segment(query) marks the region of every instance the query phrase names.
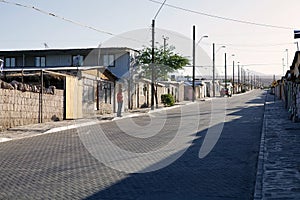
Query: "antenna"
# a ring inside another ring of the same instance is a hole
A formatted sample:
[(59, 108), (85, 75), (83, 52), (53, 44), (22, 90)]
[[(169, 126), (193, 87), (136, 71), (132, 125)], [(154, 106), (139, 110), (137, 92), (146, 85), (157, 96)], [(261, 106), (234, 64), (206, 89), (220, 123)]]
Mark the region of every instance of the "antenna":
[(46, 44), (48, 43), (44, 43), (45, 50), (46, 49), (50, 47)]

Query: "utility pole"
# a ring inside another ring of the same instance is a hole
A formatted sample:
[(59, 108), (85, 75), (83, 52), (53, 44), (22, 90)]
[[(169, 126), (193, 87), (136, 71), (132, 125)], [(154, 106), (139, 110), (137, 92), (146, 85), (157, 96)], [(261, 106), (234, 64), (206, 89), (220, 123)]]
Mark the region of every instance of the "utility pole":
[(193, 73), (192, 77), (193, 75), (192, 79), (193, 77), (192, 83), (192, 87), (193, 91), (192, 100), (194, 103), (195, 99), (195, 38), (196, 34), (195, 31), (196, 33), (195, 29), (195, 25), (193, 25)]
[(284, 66), (285, 66), (284, 62), (284, 58), (282, 58), (282, 62), (283, 70), (283, 77), (285, 75), (284, 70), (285, 72)]
[(248, 79), (247, 83), (248, 81), (248, 86), (249, 88), (248, 89), (250, 90), (250, 73), (248, 69), (247, 68), (248, 74)]
[(166, 2), (166, 0), (164, 0), (164, 1), (161, 5), (157, 12), (152, 21), (152, 60), (151, 65), (152, 63), (152, 67), (151, 71), (152, 69), (151, 75), (152, 73), (151, 80), (151, 110), (154, 110), (154, 92), (155, 94), (154, 81), (155, 81), (154, 76), (155, 72), (154, 71), (154, 65), (155, 61), (154, 54), (155, 54), (154, 52), (155, 36), (155, 20), (157, 17), (162, 8)]
[(238, 64), (238, 84), (237, 91), (239, 94), (240, 81), (240, 70), (239, 61)]
[(253, 90), (253, 75), (251, 73), (251, 90)]
[(167, 43), (166, 42), (169, 38), (170, 37), (166, 37), (163, 35), (162, 37), (164, 41), (163, 46), (164, 44), (163, 49), (164, 47), (164, 54), (165, 52)]
[[(233, 61), (233, 74), (232, 78), (233, 92), (232, 90), (233, 93), (231, 94), (234, 94), (234, 84), (235, 86), (234, 82), (235, 78), (234, 79), (235, 72), (234, 74), (235, 68), (234, 63), (235, 65), (234, 59)], [(234, 55), (233, 54), (233, 56), (234, 56)]]
[(39, 123), (43, 123), (43, 91), (44, 93), (43, 88), (44, 86), (43, 81), (44, 83), (43, 75), (43, 70), (41, 70), (40, 75), (40, 88), (41, 86), (40, 90), (39, 103)]
[[(286, 54), (287, 58), (287, 62), (286, 60), (287, 64), (287, 70), (289, 67), (288, 58), (289, 60), (288, 53), (288, 49), (286, 49), (287, 56)], [(285, 76), (285, 73), (284, 74)]]
[(215, 43), (213, 43), (213, 97), (215, 97)]
[(154, 31), (155, 27), (155, 21), (153, 18), (152, 23), (152, 63), (151, 61), (152, 66), (151, 71), (152, 69), (151, 74), (152, 74), (151, 79), (151, 110), (154, 110), (154, 95), (155, 91), (154, 86), (154, 65), (155, 61), (154, 54), (156, 53), (154, 53), (155, 33)]
[(227, 60), (226, 56), (227, 57), (225, 52), (225, 89), (227, 89), (227, 64), (226, 61), (227, 63), (226, 58)]
[(242, 84), (242, 88), (241, 89), (243, 90), (245, 86), (245, 82), (246, 84), (245, 79), (245, 71), (243, 67), (241, 69), (241, 74)]

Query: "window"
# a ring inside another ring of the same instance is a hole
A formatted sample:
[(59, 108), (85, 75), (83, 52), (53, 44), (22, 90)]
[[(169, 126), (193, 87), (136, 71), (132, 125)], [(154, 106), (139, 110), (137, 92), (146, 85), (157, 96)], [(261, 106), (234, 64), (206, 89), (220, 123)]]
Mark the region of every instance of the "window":
[(35, 66), (38, 67), (45, 67), (46, 65), (46, 58), (44, 57), (35, 57)]
[(15, 67), (16, 65), (16, 58), (12, 57), (8, 57), (6, 58), (5, 59), (5, 67)]
[(73, 56), (72, 59), (72, 65), (78, 67), (78, 66), (82, 66), (83, 64), (83, 56), (79, 55), (75, 55), (77, 56)]
[(113, 55), (104, 55), (103, 58), (103, 65), (106, 67), (114, 67), (115, 65), (115, 56)]

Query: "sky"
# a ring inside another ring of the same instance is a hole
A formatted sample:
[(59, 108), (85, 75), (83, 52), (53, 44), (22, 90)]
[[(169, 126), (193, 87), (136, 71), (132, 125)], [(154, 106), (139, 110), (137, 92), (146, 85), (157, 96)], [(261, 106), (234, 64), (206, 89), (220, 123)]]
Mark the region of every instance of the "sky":
[[(249, 1), (239, 0), (167, 0), (157, 16), (155, 22), (156, 43), (163, 44), (163, 36), (168, 39), (166, 44), (175, 46), (177, 51), (183, 55), (192, 58), (192, 26), (196, 26), (196, 41), (206, 34), (209, 38), (203, 38), (196, 47), (196, 65), (206, 69), (212, 66), (212, 43), (216, 43), (216, 65), (221, 75), (224, 71), (225, 52), (227, 56), (227, 66), (232, 66), (233, 62), (254, 73), (258, 73), (282, 75), (287, 68), (292, 62), (297, 46), (295, 42), (299, 41), (294, 39), (293, 30), (300, 30), (300, 23), (299, 16), (300, 0), (253, 0)], [(151, 22), (159, 9), (163, 0), (66, 0), (53, 0), (49, 1), (43, 0), (4, 0), (8, 2), (15, 2), (29, 7), (24, 7), (5, 3), (0, 0), (0, 9), (1, 15), (0, 22), (2, 28), (0, 42), (0, 50), (23, 49), (44, 49), (44, 42), (51, 48), (79, 48), (116, 45), (121, 46), (125, 45), (131, 48), (140, 48), (151, 45)], [(31, 7), (40, 8), (40, 12)], [(59, 16), (54, 18), (50, 13)], [(227, 48), (220, 48), (223, 44)]]

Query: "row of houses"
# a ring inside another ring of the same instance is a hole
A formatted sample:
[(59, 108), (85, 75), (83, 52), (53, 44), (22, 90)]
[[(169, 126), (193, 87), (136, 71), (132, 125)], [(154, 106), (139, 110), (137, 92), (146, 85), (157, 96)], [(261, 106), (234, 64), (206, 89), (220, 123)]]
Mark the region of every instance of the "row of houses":
[(287, 70), (286, 74), (280, 80), (274, 81), (272, 85), (273, 87), (273, 93), (280, 99), (284, 102), (284, 106), (288, 111), (290, 115), (291, 120), (295, 122), (299, 120), (300, 118), (300, 65), (300, 51), (296, 51), (292, 64), (289, 70)]
[[(64, 105), (62, 119), (76, 119), (94, 115), (98, 115), (116, 112), (116, 92), (121, 87), (123, 92), (124, 100), (123, 111), (144, 107), (148, 107), (151, 103), (151, 80), (143, 78), (137, 72), (135, 64), (135, 58), (138, 53), (136, 50), (124, 47), (118, 48), (94, 48), (72, 49), (51, 49), (29, 50), (0, 51), (0, 58), (3, 62), (3, 68), (0, 75), (2, 80), (8, 83), (15, 81), (26, 83), (37, 86), (41, 88), (52, 86), (59, 90), (64, 91)], [(162, 94), (172, 94), (176, 102), (192, 99), (193, 91), (190, 82), (162, 81), (158, 81), (156, 85), (159, 104), (161, 102), (160, 98)], [(196, 98), (204, 98), (212, 95), (212, 81), (201, 80), (196, 82), (195, 94)], [(216, 81), (217, 92), (220, 84)]]

